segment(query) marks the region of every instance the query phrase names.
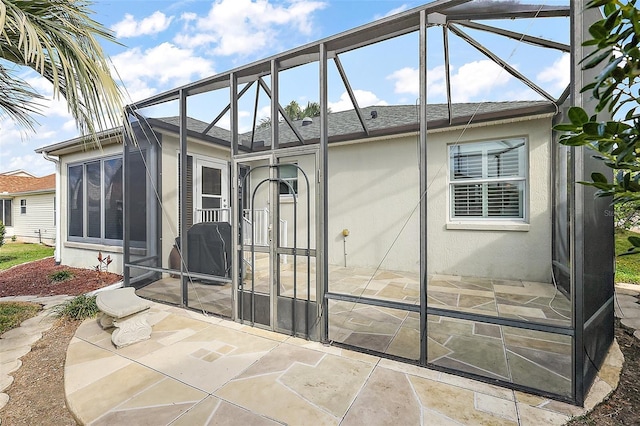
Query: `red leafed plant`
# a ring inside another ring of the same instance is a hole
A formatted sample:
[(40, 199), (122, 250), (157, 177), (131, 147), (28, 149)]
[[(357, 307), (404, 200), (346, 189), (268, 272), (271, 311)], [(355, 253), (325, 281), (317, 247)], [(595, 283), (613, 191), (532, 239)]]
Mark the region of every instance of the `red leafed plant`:
[(101, 252), (99, 252), (97, 257), (99, 264), (95, 266), (95, 270), (99, 272), (108, 272), (108, 268), (110, 264), (111, 264), (113, 260), (111, 259), (110, 255), (103, 257)]

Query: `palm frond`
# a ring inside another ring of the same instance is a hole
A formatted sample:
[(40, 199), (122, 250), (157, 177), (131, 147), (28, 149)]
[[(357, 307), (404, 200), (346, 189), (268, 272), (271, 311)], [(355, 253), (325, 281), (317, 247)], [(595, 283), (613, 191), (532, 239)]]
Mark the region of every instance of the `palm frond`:
[(52, 83), (55, 98), (64, 97), (82, 135), (95, 135), (98, 131), (122, 125), (122, 96), (117, 84), (112, 76), (104, 53), (98, 41), (101, 38), (112, 42), (116, 42), (110, 31), (91, 18), (90, 1), (82, 0), (0, 0), (0, 58), (22, 65), (29, 66)]
[(0, 117), (7, 116), (15, 121), (20, 125), (30, 130), (34, 129), (35, 120), (33, 115), (41, 113), (41, 105), (36, 100), (42, 98), (29, 84), (13, 75), (4, 67), (0, 64)]

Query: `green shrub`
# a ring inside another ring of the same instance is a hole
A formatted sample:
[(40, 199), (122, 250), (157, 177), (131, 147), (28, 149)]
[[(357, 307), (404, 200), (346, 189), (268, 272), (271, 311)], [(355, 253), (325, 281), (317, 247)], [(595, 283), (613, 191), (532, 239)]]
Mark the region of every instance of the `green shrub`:
[(4, 239), (6, 230), (5, 229), (4, 223), (0, 220), (0, 248), (4, 243), (5, 242)]
[(56, 316), (74, 320), (83, 320), (87, 318), (95, 317), (99, 311), (96, 302), (96, 296), (79, 295), (55, 307), (53, 311)]
[(62, 270), (56, 271), (48, 275), (48, 279), (53, 282), (62, 282), (70, 279), (74, 276), (72, 272), (68, 270), (64, 269), (66, 270)]
[(11, 237), (11, 241), (14, 242), (18, 241), (17, 240), (17, 236), (16, 235), (12, 235)]

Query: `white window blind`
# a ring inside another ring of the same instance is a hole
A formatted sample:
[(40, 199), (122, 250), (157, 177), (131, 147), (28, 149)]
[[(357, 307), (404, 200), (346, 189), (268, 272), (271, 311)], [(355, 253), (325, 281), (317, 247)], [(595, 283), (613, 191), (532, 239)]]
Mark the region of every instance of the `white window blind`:
[(466, 218), (509, 218), (524, 219), (524, 195), (526, 191), (526, 141), (522, 138), (503, 140), (449, 145), (451, 219)]

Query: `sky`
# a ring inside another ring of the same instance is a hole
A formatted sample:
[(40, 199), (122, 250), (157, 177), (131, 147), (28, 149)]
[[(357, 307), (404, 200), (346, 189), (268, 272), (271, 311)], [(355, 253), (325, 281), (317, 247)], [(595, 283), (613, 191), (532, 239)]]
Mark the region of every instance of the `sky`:
[[(119, 43), (101, 42), (125, 95), (125, 105), (191, 82), (199, 80), (421, 5), (425, 1), (375, 0), (96, 0), (93, 6), (93, 18), (113, 32)], [(418, 34), (410, 34), (386, 42), (343, 54), (340, 58), (360, 106), (416, 103), (418, 99)], [(23, 169), (37, 176), (43, 176), (54, 172), (54, 165), (35, 152), (36, 148), (78, 137), (77, 129), (63, 99), (52, 99), (52, 85), (31, 70), (2, 63), (46, 97), (34, 132), (28, 132), (0, 114), (0, 172)], [(473, 102), (542, 99), (461, 39), (449, 35), (451, 58), (450, 69), (453, 102)], [(464, 30), (554, 96), (558, 96), (569, 82), (569, 56), (556, 51), (543, 51), (521, 42), (471, 30)], [(294, 99), (303, 106), (308, 102), (318, 100), (318, 65), (312, 64), (283, 72), (280, 78), (280, 100), (283, 105)], [(428, 31), (427, 83), (429, 103), (446, 102), (445, 69), (442, 50), (442, 29)], [(568, 19), (555, 18), (491, 23), (513, 30), (568, 43)], [(210, 122), (229, 100), (227, 92), (195, 97), (189, 101), (189, 115)], [(333, 112), (353, 108), (334, 66), (329, 69), (329, 106)], [(242, 132), (253, 127), (253, 95), (240, 98), (239, 124)], [(177, 105), (172, 104), (142, 112), (150, 116), (177, 115)], [(257, 119), (269, 117), (268, 97), (261, 94)], [(218, 124), (228, 128), (228, 117)], [(552, 0), (546, 4), (567, 4)]]

